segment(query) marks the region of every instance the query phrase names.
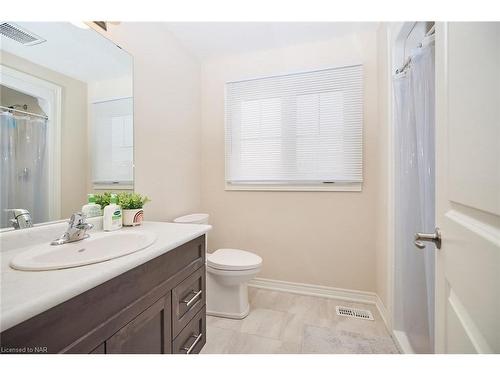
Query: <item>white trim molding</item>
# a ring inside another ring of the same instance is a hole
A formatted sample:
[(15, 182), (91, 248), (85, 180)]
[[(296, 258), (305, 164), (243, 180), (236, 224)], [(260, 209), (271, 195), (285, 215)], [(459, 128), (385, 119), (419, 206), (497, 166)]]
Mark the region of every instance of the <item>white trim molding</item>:
[(392, 336), (401, 353), (406, 354), (416, 354), (413, 349), (405, 332), (403, 331), (398, 330), (394, 330)]
[(392, 334), (392, 330), (388, 316), (387, 310), (382, 301), (376, 293), (372, 292), (331, 287), (309, 284), (284, 281), (261, 278), (253, 278), (248, 284), (248, 286), (258, 288), (304, 295), (326, 298), (337, 299), (341, 300), (375, 305), (383, 320), (389, 332)]
[(348, 183), (303, 184), (265, 184), (249, 183), (233, 184), (226, 182), (225, 187), (225, 191), (306, 191), (329, 192), (362, 192), (362, 182)]
[(93, 185), (93, 189), (96, 190), (134, 190), (134, 185), (132, 184), (100, 184), (94, 183)]

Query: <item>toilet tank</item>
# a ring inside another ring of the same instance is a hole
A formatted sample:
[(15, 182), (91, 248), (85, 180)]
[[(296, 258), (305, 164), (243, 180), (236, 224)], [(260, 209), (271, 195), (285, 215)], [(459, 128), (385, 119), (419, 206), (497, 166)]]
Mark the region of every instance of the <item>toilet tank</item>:
[(175, 219), (174, 220), (175, 223), (198, 224), (208, 224), (209, 219), (209, 215), (205, 213), (193, 213), (195, 214), (191, 214), (179, 217)]

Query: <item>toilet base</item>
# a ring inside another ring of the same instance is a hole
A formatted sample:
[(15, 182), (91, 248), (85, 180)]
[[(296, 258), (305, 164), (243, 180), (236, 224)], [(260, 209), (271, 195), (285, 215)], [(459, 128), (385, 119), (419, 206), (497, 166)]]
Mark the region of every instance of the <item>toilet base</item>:
[(207, 310), (206, 313), (207, 315), (217, 317), (240, 320), (245, 318), (249, 313), (250, 309), (249, 305), (248, 305), (246, 310), (239, 314), (235, 313), (225, 313)]
[(206, 301), (207, 309), (207, 315), (235, 319), (243, 319), (249, 314), (248, 289), (247, 282), (253, 275), (246, 275), (243, 279), (240, 275), (238, 278), (234, 277), (228, 277), (227, 273), (223, 273), (213, 274), (213, 270), (207, 269), (207, 297)]

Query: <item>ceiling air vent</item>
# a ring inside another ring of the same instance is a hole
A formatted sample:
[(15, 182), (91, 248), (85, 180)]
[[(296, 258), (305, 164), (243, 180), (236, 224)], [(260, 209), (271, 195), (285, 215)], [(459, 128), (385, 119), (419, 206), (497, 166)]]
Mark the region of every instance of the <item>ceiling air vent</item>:
[(20, 26), (13, 23), (2, 22), (0, 25), (0, 35), (7, 37), (22, 44), (26, 46), (30, 46), (45, 42), (46, 40), (29, 31), (25, 29)]
[(374, 320), (373, 316), (370, 310), (367, 310), (354, 308), (342, 306), (336, 306), (336, 309), (337, 315), (342, 316), (354, 317), (355, 318), (370, 320)]

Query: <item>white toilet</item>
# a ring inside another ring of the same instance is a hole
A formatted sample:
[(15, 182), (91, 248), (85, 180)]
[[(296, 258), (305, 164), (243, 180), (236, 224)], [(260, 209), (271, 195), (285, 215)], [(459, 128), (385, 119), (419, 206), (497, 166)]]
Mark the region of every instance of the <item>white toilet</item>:
[[(248, 315), (249, 311), (248, 292), (247, 283), (259, 273), (262, 263), (262, 258), (257, 255), (247, 251), (236, 249), (219, 249), (211, 254), (206, 253), (207, 287), (207, 314), (210, 315), (236, 319), (243, 319)], [(203, 224), (208, 224), (209, 214), (192, 214), (177, 218), (173, 222), (180, 223)]]

